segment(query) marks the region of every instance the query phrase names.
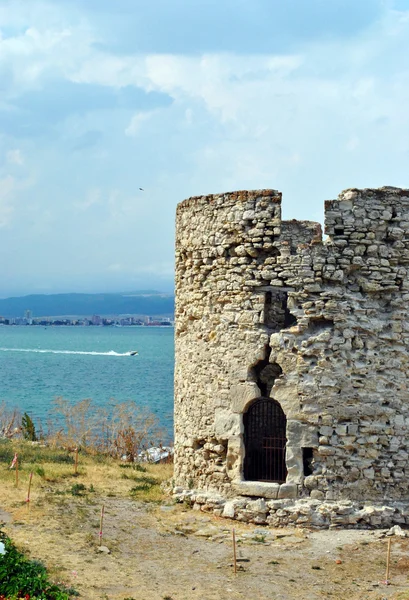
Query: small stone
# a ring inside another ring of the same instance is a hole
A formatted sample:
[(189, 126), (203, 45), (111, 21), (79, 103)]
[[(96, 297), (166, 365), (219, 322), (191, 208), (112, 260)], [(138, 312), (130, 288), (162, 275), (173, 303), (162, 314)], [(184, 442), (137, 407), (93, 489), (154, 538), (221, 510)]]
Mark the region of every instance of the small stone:
[(226, 502), (226, 503), (223, 510), (222, 516), (226, 518), (230, 518), (233, 519), (235, 515), (235, 507), (233, 502)]
[(107, 554), (111, 554), (110, 553), (109, 547), (101, 545), (103, 546), (99, 546), (98, 549), (99, 552)]
[(402, 530), (402, 528), (398, 525), (396, 525), (387, 531), (386, 535), (389, 536), (407, 537), (407, 536), (406, 532)]
[(211, 537), (219, 534), (220, 530), (216, 526), (210, 525), (201, 529), (200, 529), (194, 533), (195, 536), (200, 537)]

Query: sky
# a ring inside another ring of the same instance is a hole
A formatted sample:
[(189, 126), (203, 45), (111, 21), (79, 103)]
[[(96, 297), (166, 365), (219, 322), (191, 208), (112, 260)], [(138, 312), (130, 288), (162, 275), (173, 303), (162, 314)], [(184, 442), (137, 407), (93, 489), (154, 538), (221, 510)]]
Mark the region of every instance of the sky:
[(409, 186), (409, 0), (0, 0), (0, 297), (38, 293), (83, 292), (116, 292), (143, 289), (173, 290), (174, 226), (176, 204), (189, 196), (245, 189), (273, 188), (283, 192), (283, 217), (323, 221), (323, 203), (350, 187)]

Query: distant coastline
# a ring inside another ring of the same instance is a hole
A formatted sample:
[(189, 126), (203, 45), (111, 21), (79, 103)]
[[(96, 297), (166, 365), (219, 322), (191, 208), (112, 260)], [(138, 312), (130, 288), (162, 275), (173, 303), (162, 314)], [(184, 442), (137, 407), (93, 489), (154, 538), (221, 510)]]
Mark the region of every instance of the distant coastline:
[(135, 292), (100, 294), (42, 294), (0, 299), (0, 323), (9, 324), (31, 325), (35, 324), (46, 325), (51, 322), (66, 325), (76, 324), (109, 325), (146, 325), (154, 322), (158, 325), (164, 322), (172, 322), (174, 318), (174, 295), (150, 290), (142, 290)]
[[(99, 317), (102, 322), (97, 323), (93, 322), (93, 318), (65, 319), (48, 320), (46, 319), (28, 321), (25, 317), (11, 319), (7, 319), (0, 317), (0, 326), (13, 327), (19, 326), (36, 327), (169, 327), (174, 327), (174, 321), (169, 319), (144, 321), (136, 318), (134, 322), (122, 322), (130, 320), (128, 318), (110, 318), (110, 319)], [(150, 320), (150, 317), (145, 318)]]

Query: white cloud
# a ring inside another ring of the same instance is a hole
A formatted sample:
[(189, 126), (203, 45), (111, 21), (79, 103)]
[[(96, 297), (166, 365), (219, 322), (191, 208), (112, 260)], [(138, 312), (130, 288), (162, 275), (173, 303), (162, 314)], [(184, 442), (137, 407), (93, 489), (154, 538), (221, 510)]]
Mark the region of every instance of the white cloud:
[[(324, 39), (311, 43), (299, 42), (296, 51), (285, 54), (243, 54), (237, 40), (237, 53), (167, 54), (114, 54), (99, 36), (96, 23), (69, 13), (69, 4), (33, 2), (7, 2), (14, 20), (7, 37), (0, 38), (0, 76), (5, 89), (0, 105), (7, 106), (10, 115), (23, 115), (30, 126), (30, 93), (36, 89), (36, 111), (42, 111), (41, 89), (67, 82), (109, 86), (113, 96), (128, 86), (150, 92), (162, 92), (174, 101), (164, 108), (155, 109), (147, 99), (142, 111), (138, 103), (95, 110), (92, 91), (76, 113), (56, 119), (45, 137), (39, 123), (36, 141), (23, 126), (15, 136), (0, 110), (0, 155), (6, 158), (5, 170), (0, 171), (0, 224), (3, 228), (3, 248), (15, 248), (15, 255), (28, 238), (32, 243), (32, 260), (42, 268), (41, 260), (55, 261), (55, 273), (80, 272), (85, 282), (97, 264), (101, 272), (134, 276), (145, 273), (169, 275), (172, 271), (174, 209), (176, 202), (189, 195), (235, 189), (273, 187), (284, 192), (284, 209), (291, 217), (310, 218), (322, 213), (323, 198), (332, 198), (345, 186), (408, 185), (407, 165), (409, 157), (409, 81), (409, 13), (385, 9), (382, 20), (354, 36)], [(98, 143), (73, 151), (73, 142), (89, 132), (98, 132)], [(32, 170), (30, 190), (17, 180), (17, 168), (29, 165)], [(8, 14), (0, 5), (0, 22), (7, 23)], [(49, 216), (32, 226), (36, 215)], [(22, 278), (27, 267), (21, 264)]]
[(357, 136), (353, 136), (347, 140), (345, 147), (346, 145), (347, 150), (351, 151), (351, 152), (355, 150), (359, 147), (359, 139)]
[(113, 272), (120, 273), (126, 270), (126, 269), (124, 266), (124, 265), (118, 263), (114, 263), (112, 264), (107, 266), (107, 271)]
[(153, 118), (158, 111), (147, 111), (145, 112), (139, 112), (133, 115), (132, 119), (128, 125), (125, 130), (125, 134), (128, 136), (135, 137), (140, 133), (144, 123)]
[(20, 166), (24, 165), (24, 159), (22, 154), (20, 150), (18, 149), (12, 149), (14, 150), (9, 150), (6, 154), (6, 159), (7, 163)]
[[(256, 139), (263, 141), (259, 153), (265, 153), (265, 144), (270, 143), (270, 153), (274, 154), (274, 146), (279, 145), (289, 149), (290, 156), (302, 152), (307, 146), (321, 144), (332, 146), (334, 133), (345, 140), (340, 145), (350, 151), (349, 141), (356, 131), (362, 141), (377, 127), (377, 119), (389, 119), (392, 127), (407, 127), (409, 120), (405, 105), (409, 99), (409, 71), (404, 60), (396, 62), (396, 53), (406, 56), (409, 51), (409, 27), (408, 14), (390, 11), (383, 20), (362, 36), (349, 42), (327, 42), (306, 46), (301, 54), (285, 56), (238, 56), (231, 54), (219, 54), (196, 56), (158, 55), (112, 56), (89, 48), (83, 59), (72, 64), (67, 76), (75, 82), (97, 83), (114, 87), (132, 85), (169, 94), (188, 116), (188, 122), (192, 123), (191, 115), (206, 112), (222, 129), (224, 138), (232, 140), (230, 153), (236, 154), (240, 147), (237, 140), (250, 141)], [(139, 112), (134, 115), (125, 130), (126, 136), (138, 136), (147, 122), (162, 118), (161, 112), (168, 110), (170, 120), (176, 116), (171, 108), (158, 111)], [(217, 146), (219, 142), (212, 139), (211, 144)], [(305, 148), (294, 148), (294, 144)]]
[(139, 266), (135, 266), (132, 262), (124, 263), (113, 263), (107, 266), (106, 270), (109, 272), (118, 273), (124, 273), (132, 277), (146, 274), (150, 275), (154, 274), (163, 277), (172, 277), (174, 272), (174, 267), (173, 262), (167, 261), (149, 263)]
[(101, 188), (93, 188), (87, 191), (85, 199), (83, 201), (75, 202), (73, 205), (81, 211), (84, 211), (101, 202), (102, 192)]
[[(24, 27), (8, 37), (2, 37), (0, 24), (0, 69), (3, 68), (11, 76), (6, 79), (5, 93), (2, 100), (13, 99), (23, 92), (35, 89), (41, 89), (41, 85), (46, 79), (69, 77), (70, 70), (77, 70), (82, 61), (92, 52), (92, 44), (96, 41), (89, 27), (82, 24), (68, 25), (54, 24), (50, 27), (46, 14), (43, 23), (39, 18), (35, 19), (36, 25)], [(0, 13), (0, 21), (7, 25), (8, 17)]]
[(14, 193), (16, 189), (16, 182), (12, 176), (9, 175), (0, 180), (0, 228), (3, 228), (9, 226), (14, 210), (13, 199), (14, 201)]

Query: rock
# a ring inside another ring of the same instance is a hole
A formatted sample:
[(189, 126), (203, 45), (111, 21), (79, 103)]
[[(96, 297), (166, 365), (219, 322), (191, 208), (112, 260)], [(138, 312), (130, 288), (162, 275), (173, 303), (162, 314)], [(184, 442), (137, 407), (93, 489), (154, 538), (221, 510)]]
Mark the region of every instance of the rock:
[(399, 525), (395, 525), (390, 529), (386, 533), (387, 536), (394, 536), (403, 537), (407, 537), (407, 533), (403, 530), (402, 529)]
[(110, 551), (108, 547), (103, 545), (99, 546), (98, 546), (97, 550), (102, 553), (109, 554), (110, 554)]
[(280, 486), (278, 494), (278, 498), (296, 498), (297, 494), (297, 485), (292, 483), (287, 483), (280, 485)]
[(224, 505), (222, 516), (226, 518), (231, 518), (232, 520), (235, 516), (235, 506), (234, 502), (230, 501), (231, 502), (226, 502), (225, 507)]
[(170, 512), (174, 512), (176, 508), (176, 506), (174, 505), (161, 505), (160, 507), (160, 511), (162, 512), (166, 512), (166, 513)]
[(247, 506), (247, 510), (249, 510), (256, 513), (260, 513), (265, 514), (267, 511), (267, 506), (265, 501), (263, 497), (253, 501), (248, 502)]
[(195, 532), (194, 535), (198, 537), (206, 537), (206, 538), (218, 535), (220, 534), (220, 530), (218, 527), (211, 525), (207, 525), (209, 526), (200, 529)]

